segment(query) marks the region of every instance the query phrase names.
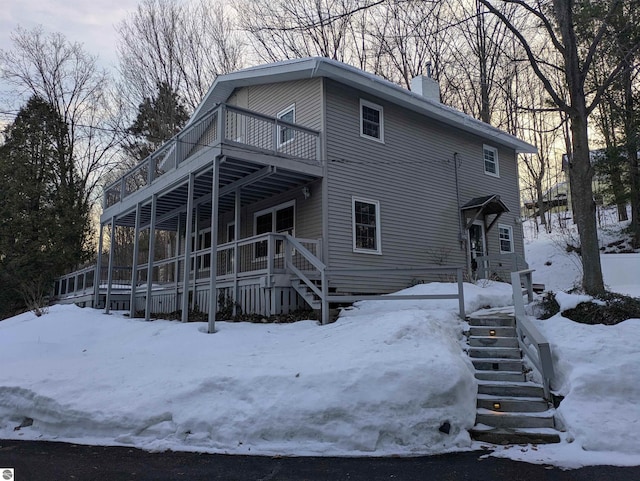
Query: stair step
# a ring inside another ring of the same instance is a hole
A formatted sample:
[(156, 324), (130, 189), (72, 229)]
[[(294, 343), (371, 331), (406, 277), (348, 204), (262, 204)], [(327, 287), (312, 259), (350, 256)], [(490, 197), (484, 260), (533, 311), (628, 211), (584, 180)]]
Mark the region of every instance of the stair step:
[(500, 396), (515, 397), (513, 396), (536, 397), (543, 398), (544, 394), (544, 389), (539, 385), (529, 382), (518, 383), (516, 382), (509, 382), (479, 381), (478, 388), (478, 394), (487, 394), (496, 396)]
[(480, 380), (494, 381), (498, 381), (525, 382), (525, 375), (521, 372), (513, 371), (490, 371), (476, 370), (475, 377)]
[(507, 359), (521, 359), (521, 353), (519, 348), (507, 347), (473, 347), (469, 349), (469, 357), (474, 358), (484, 358)]
[(517, 338), (513, 337), (481, 336), (475, 336), (471, 335), (468, 340), (470, 346), (475, 347), (511, 347), (516, 348), (519, 346), (518, 343)]
[(495, 326), (497, 327), (489, 326), (470, 326), (469, 330), (470, 336), (492, 336), (491, 330), (495, 332), (494, 336), (501, 337), (516, 337), (516, 331), (515, 327)]
[(473, 439), (484, 442), (501, 445), (512, 444), (544, 444), (559, 443), (561, 440), (558, 431), (549, 428), (529, 429), (498, 428), (482, 425), (476, 425), (470, 432)]
[(555, 428), (553, 415), (553, 411), (548, 411), (541, 413), (495, 412), (479, 408), (476, 417), (476, 423), (501, 428)]
[[(477, 407), (500, 413), (511, 412), (530, 413), (534, 412), (539, 413), (549, 410), (549, 403), (545, 400), (541, 398), (531, 397), (510, 397), (487, 395), (479, 394), (477, 400)], [(497, 403), (500, 407), (494, 407)]]
[(480, 326), (501, 327), (515, 327), (515, 320), (513, 316), (506, 316), (504, 317), (471, 317), (468, 321), (470, 326), (474, 326), (476, 327)]
[(509, 359), (483, 358), (479, 359), (471, 359), (476, 370), (493, 371), (509, 371), (522, 372), (523, 363), (522, 359)]

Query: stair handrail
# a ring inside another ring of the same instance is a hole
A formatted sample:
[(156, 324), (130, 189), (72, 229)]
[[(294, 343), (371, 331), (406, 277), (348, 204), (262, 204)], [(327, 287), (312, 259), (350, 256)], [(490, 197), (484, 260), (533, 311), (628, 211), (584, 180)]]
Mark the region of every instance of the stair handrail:
[(531, 284), (531, 269), (511, 273), (511, 283), (512, 285), (517, 337), (520, 347), (528, 357), (542, 376), (544, 393), (546, 399), (551, 401), (551, 391), (552, 387), (555, 382), (555, 373), (551, 351), (548, 340), (544, 336), (527, 317), (525, 310), (522, 290), (521, 285), (521, 275), (529, 278), (528, 284)]
[[(321, 324), (328, 324), (329, 320), (328, 286), (327, 281), (327, 269), (326, 265), (300, 242), (289, 234), (285, 234), (287, 255), (285, 255), (285, 268), (293, 273), (302, 281), (320, 298), (321, 306)], [(300, 270), (293, 264), (291, 257), (291, 248), (296, 249), (296, 252), (303, 256), (308, 262), (320, 272), (321, 284), (320, 289)]]

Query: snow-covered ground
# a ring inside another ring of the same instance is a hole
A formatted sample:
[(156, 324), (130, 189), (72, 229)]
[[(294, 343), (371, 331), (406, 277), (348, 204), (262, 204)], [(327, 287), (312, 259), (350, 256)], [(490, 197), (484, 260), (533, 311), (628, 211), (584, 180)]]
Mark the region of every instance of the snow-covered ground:
[[(216, 323), (217, 334), (206, 334), (205, 324), (129, 319), (118, 312), (107, 316), (98, 311), (70, 306), (54, 306), (42, 318), (28, 313), (0, 322), (0, 438), (52, 439), (91, 444), (130, 445), (152, 450), (166, 449), (249, 454), (369, 456), (429, 454), (489, 447), (493, 455), (570, 467), (592, 464), (640, 465), (640, 376), (639, 371), (640, 319), (632, 319), (613, 327), (579, 325), (558, 315), (546, 321), (534, 321), (551, 343), (559, 381), (558, 392), (566, 397), (557, 412), (567, 427), (561, 445), (497, 447), (470, 441), (468, 430), (474, 425), (476, 384), (471, 363), (462, 350), (465, 324), (456, 317), (457, 301), (366, 301), (343, 313), (338, 321), (322, 328), (310, 320), (291, 324)], [(528, 260), (536, 270), (535, 280), (556, 291), (568, 291), (580, 276), (566, 253), (559, 253), (560, 242), (543, 233), (527, 243)], [(511, 286), (485, 281), (479, 285), (465, 284), (466, 312), (511, 304)], [(435, 283), (412, 287), (402, 293), (450, 293), (454, 284)], [(577, 301), (574, 296), (561, 297), (564, 306)]]

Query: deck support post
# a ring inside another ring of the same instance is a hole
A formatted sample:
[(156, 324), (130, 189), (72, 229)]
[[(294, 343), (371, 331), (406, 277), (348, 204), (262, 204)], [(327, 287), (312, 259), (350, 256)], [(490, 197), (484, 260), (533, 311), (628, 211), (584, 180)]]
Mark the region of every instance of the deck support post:
[(211, 209), (211, 248), (209, 296), (208, 329), (208, 333), (215, 333), (215, 322), (218, 304), (217, 299), (216, 281), (217, 275), (217, 252), (218, 234), (219, 182), (219, 165), (220, 161), (216, 158), (213, 162), (212, 196), (211, 200), (212, 204)]
[(115, 252), (115, 217), (111, 217), (111, 222), (110, 243), (109, 250), (108, 273), (107, 290), (106, 294), (105, 307), (105, 314), (109, 314), (110, 312), (111, 295), (113, 276), (114, 250)]
[(141, 206), (139, 202), (136, 206), (136, 210), (133, 253), (132, 264), (131, 286), (130, 303), (130, 318), (134, 318), (136, 315), (136, 295), (137, 279), (139, 248), (139, 234), (140, 228)]
[(240, 235), (241, 211), (241, 190), (239, 187), (235, 192), (234, 230), (234, 242), (235, 242), (233, 254), (233, 271), (234, 275), (233, 292), (233, 316), (237, 316), (237, 307), (239, 303), (239, 286), (238, 275), (240, 264), (240, 256), (238, 242)]
[[(99, 304), (101, 276), (102, 252), (103, 248), (103, 241), (104, 225), (100, 223), (97, 258), (96, 265), (94, 273), (94, 297), (93, 308), (99, 308)], [(60, 290), (62, 293), (62, 283), (60, 286)]]
[(155, 233), (156, 225), (157, 203), (158, 194), (154, 194), (152, 197), (151, 214), (149, 230), (149, 247), (148, 252), (147, 275), (146, 303), (145, 310), (145, 320), (149, 321), (151, 316), (152, 294), (153, 275), (155, 252)]
[(178, 213), (176, 233), (176, 238), (174, 270), (174, 275), (173, 279), (175, 284), (175, 300), (176, 298), (175, 310), (177, 311), (179, 306), (178, 303), (179, 295), (180, 279), (180, 272), (179, 268), (180, 264), (180, 257), (181, 245), (183, 234), (183, 230), (181, 222), (182, 218), (182, 214)]
[(185, 234), (184, 274), (183, 281), (182, 310), (181, 318), (182, 322), (188, 322), (189, 298), (189, 284), (190, 276), (191, 254), (191, 243), (193, 215), (194, 193), (195, 174), (191, 173), (189, 176), (188, 187), (188, 193), (186, 219)]
[(191, 300), (191, 309), (195, 311), (197, 304), (197, 283), (199, 272), (199, 265), (201, 257), (198, 253), (201, 250), (202, 246), (200, 242), (200, 235), (201, 225), (200, 216), (201, 206), (199, 204), (195, 206), (195, 212), (193, 242), (194, 251), (196, 254), (194, 257), (193, 266), (194, 288), (194, 293)]

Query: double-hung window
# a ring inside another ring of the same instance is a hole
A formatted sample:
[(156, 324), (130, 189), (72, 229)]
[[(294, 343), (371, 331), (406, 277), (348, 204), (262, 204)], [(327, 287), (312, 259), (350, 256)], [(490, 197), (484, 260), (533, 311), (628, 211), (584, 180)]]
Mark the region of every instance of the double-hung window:
[(484, 144), (483, 149), (483, 154), (484, 170), (485, 174), (497, 177), (499, 177), (499, 171), (498, 152), (496, 148)]
[(380, 207), (379, 202), (356, 197), (352, 197), (353, 244), (353, 252), (357, 252), (381, 254), (380, 215)]
[(498, 227), (499, 234), (500, 252), (503, 253), (510, 253), (514, 252), (513, 241), (513, 231), (512, 227), (507, 225), (499, 224)]
[[(278, 147), (288, 143), (294, 140), (295, 136), (295, 132), (292, 128), (279, 125), (277, 134), (278, 136)], [(291, 123), (295, 123), (295, 104), (291, 105), (277, 114), (277, 118), (285, 121)]]
[(384, 124), (383, 107), (360, 98), (360, 134), (362, 137), (372, 139), (380, 142), (384, 142)]

